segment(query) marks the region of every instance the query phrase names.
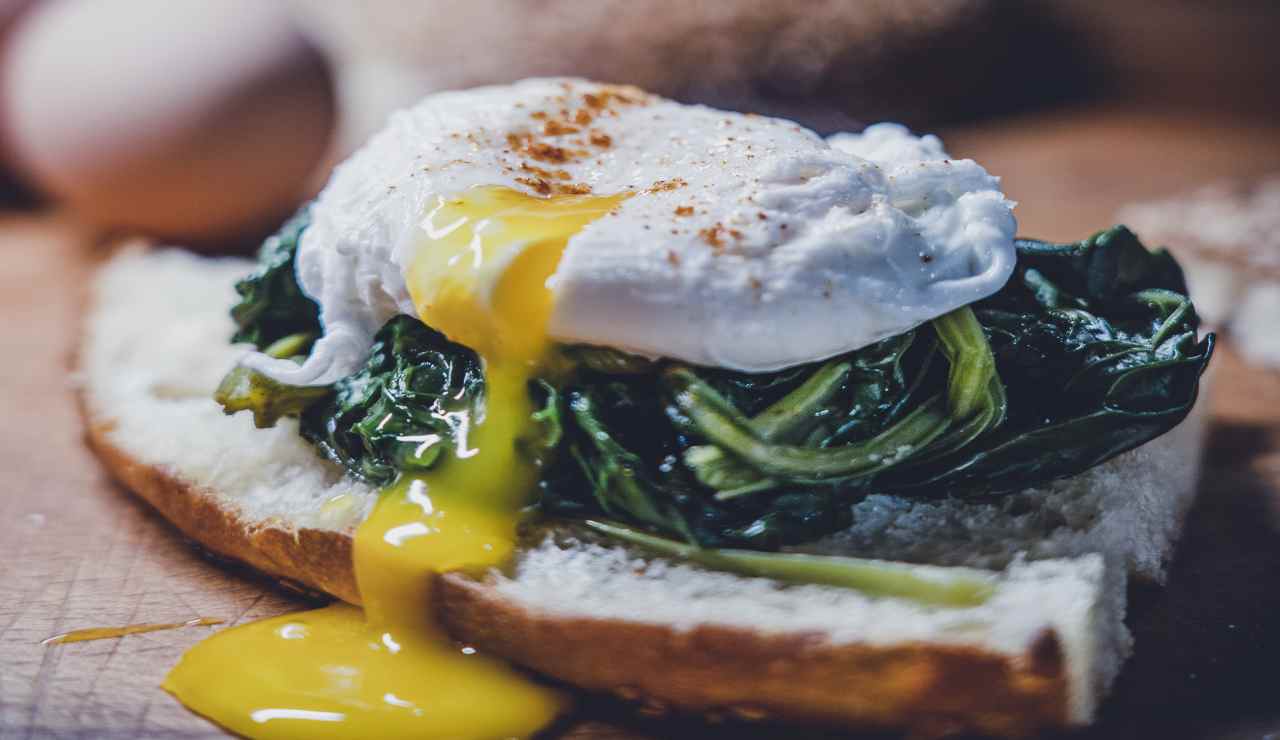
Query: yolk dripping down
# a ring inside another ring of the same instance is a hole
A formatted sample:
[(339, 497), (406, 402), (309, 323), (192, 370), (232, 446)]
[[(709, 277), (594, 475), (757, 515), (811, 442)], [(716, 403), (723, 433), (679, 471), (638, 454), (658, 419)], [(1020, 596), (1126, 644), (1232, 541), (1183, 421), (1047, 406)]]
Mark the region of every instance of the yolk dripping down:
[(353, 555), (364, 611), (342, 604), (256, 622), (219, 633), (186, 652), (163, 686), (191, 709), (244, 736), (268, 738), (391, 737), (503, 737), (532, 735), (564, 709), (566, 699), (498, 661), (453, 644), (432, 619), (433, 573), (501, 564), (513, 551), (519, 511), (527, 502), (536, 471), (515, 450), (532, 412), (526, 386), (545, 356), (552, 297), (546, 285), (570, 236), (626, 199), (627, 195), (532, 197), (504, 187), (479, 187), (454, 198), (436, 198), (423, 221), (422, 242), (405, 277), (420, 318), (452, 339), (475, 350), (483, 361), (486, 378), (484, 411), (457, 439), (455, 452), (425, 475), (402, 479), (382, 493), (372, 513), (356, 532)]

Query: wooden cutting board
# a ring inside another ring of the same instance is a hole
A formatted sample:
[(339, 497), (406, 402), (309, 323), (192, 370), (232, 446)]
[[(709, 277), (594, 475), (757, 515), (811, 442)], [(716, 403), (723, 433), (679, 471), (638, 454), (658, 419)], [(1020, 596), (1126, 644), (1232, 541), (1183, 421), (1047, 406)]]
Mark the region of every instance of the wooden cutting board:
[[(109, 481), (82, 443), (69, 374), (85, 284), (96, 260), (95, 235), (57, 214), (0, 217), (0, 484), (0, 737), (222, 737), (217, 728), (190, 714), (157, 687), (180, 653), (209, 633), (210, 627), (193, 627), (91, 642), (42, 647), (41, 640), (71, 629), (211, 617), (233, 624), (299, 608), (301, 602), (240, 570), (205, 560), (147, 508)], [(1280, 569), (1280, 376), (1247, 368), (1225, 347), (1218, 359), (1207, 467), (1168, 588), (1137, 593), (1130, 613), (1138, 648), (1092, 737), (1255, 737), (1280, 730), (1280, 691), (1273, 678), (1280, 654)], [(1130, 199), (1169, 193), (1214, 176), (1280, 171), (1280, 130), (1243, 123), (1091, 111), (1018, 120), (1003, 125), (954, 132), (948, 139), (955, 154), (973, 156), (1003, 176), (1027, 234), (1066, 239), (1108, 224), (1115, 207)], [(795, 736), (794, 730), (756, 730), (634, 715), (608, 700), (585, 697), (580, 714), (555, 731), (566, 737)]]

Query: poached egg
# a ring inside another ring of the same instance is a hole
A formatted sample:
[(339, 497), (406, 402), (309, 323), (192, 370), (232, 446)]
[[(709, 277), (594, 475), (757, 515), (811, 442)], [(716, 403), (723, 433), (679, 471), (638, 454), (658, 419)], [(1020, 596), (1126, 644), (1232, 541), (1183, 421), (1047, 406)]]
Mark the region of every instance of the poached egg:
[[(421, 316), (412, 277), (430, 282), (430, 273), (415, 269), (427, 231), (448, 227), (434, 216), (444, 202), (467, 202), (478, 189), (500, 188), (528, 196), (530, 209), (567, 195), (621, 200), (570, 234), (546, 282), (551, 301), (545, 333), (556, 342), (603, 345), (638, 354), (750, 372), (769, 371), (842, 354), (904, 331), (997, 291), (1013, 272), (1015, 220), (995, 178), (972, 160), (949, 160), (936, 136), (914, 137), (899, 125), (883, 124), (826, 139), (789, 121), (676, 103), (632, 88), (568, 79), (533, 79), (514, 84), (438, 94), (392, 117), (387, 128), (339, 168), (317, 201), (298, 253), (299, 284), (320, 304), (325, 333), (304, 365), (252, 355), (245, 363), (290, 385), (328, 384), (354, 371), (363, 362), (375, 331), (397, 312)], [(480, 300), (487, 302), (518, 254), (538, 246), (525, 240), (488, 262), (477, 284)]]

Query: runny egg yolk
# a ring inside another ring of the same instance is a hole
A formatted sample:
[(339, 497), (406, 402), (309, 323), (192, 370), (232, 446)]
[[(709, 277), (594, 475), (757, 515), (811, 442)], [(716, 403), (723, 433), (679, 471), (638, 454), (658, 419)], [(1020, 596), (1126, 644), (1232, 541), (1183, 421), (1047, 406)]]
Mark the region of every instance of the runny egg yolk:
[(506, 188), (481, 186), (452, 198), (437, 198), (424, 216), (420, 243), (405, 279), (421, 320), (481, 355), (486, 378), (484, 409), (455, 441), (455, 452), (426, 474), (401, 479), (385, 491), (354, 537), (355, 575), (365, 610), (342, 604), (252, 623), (218, 633), (188, 651), (166, 679), (163, 687), (194, 711), (241, 735), (263, 738), (414, 737), (523, 737), (533, 734), (566, 708), (567, 699), (498, 660), (454, 644), (433, 620), (433, 574), (463, 568), (483, 568), (503, 563), (513, 552), (520, 509), (526, 505), (535, 480), (535, 469), (515, 449), (532, 411), (526, 386), (543, 361), (548, 345), (546, 327), (554, 301), (546, 285), (570, 236), (618, 205), (627, 195), (534, 197)]

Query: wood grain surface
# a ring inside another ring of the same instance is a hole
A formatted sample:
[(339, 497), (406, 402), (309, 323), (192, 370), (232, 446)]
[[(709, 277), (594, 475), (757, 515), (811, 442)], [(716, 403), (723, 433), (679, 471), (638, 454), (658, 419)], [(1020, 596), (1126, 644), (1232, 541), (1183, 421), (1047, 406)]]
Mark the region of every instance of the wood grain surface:
[[(108, 480), (82, 443), (69, 372), (86, 281), (97, 258), (96, 237), (57, 213), (0, 217), (0, 412), (0, 738), (221, 737), (220, 730), (187, 712), (158, 687), (161, 679), (183, 651), (215, 628), (195, 627), (88, 642), (43, 647), (40, 640), (71, 629), (212, 617), (234, 624), (299, 608), (299, 598), (274, 590), (247, 572), (206, 560), (147, 508)], [(1218, 359), (1209, 454), (1199, 496), (1167, 588), (1135, 593), (1130, 615), (1138, 649), (1090, 738), (1161, 737), (1253, 738), (1280, 731), (1280, 689), (1274, 679), (1280, 656), (1280, 376), (1248, 368), (1226, 346)], [(956, 155), (973, 156), (1004, 177), (1007, 190), (1017, 201), (1024, 234), (1068, 239), (1109, 223), (1114, 210), (1129, 199), (1167, 194), (1215, 177), (1280, 171), (1280, 131), (1248, 123), (1129, 114), (1119, 111), (1079, 111), (954, 132), (947, 140)], [(566, 737), (796, 737), (796, 730), (703, 725), (691, 720), (643, 717), (609, 700), (583, 696), (580, 712), (552, 733)]]

